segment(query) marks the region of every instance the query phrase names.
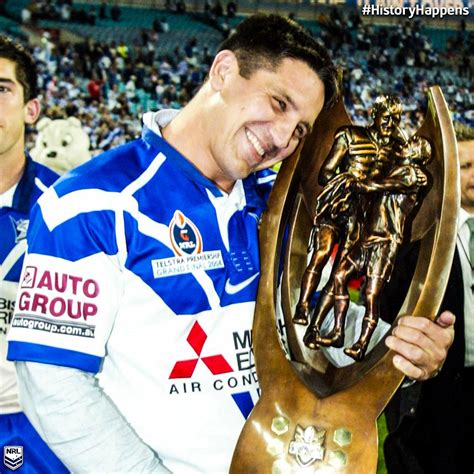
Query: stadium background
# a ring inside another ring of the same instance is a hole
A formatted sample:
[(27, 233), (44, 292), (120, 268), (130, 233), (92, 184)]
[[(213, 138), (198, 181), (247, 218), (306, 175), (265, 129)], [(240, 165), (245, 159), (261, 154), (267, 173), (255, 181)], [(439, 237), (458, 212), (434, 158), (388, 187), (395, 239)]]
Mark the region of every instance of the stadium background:
[[(447, 16), (443, 18), (380, 16), (362, 16), (356, 0), (264, 0), (254, 1), (246, 0), (222, 2), (218, 0), (154, 0), (104, 1), (0, 0), (0, 31), (28, 45), (38, 63), (43, 115), (53, 119), (74, 116), (80, 119), (91, 140), (91, 150), (94, 155), (132, 139), (140, 133), (142, 112), (165, 107), (181, 108), (190, 100), (206, 75), (217, 46), (245, 16), (258, 12), (277, 13), (294, 18), (308, 29), (331, 50), (336, 62), (343, 70), (345, 103), (354, 123), (365, 126), (368, 122), (370, 105), (379, 93), (393, 93), (401, 96), (405, 109), (401, 125), (411, 134), (420, 126), (426, 110), (426, 89), (435, 83), (441, 86), (454, 119), (474, 127), (474, 32), (472, 16)], [(34, 127), (28, 130), (27, 146), (31, 149), (37, 136)], [(383, 417), (379, 422), (381, 442), (386, 435)], [(386, 472), (381, 451), (378, 473)], [(430, 5), (441, 5), (443, 0), (424, 0)], [(459, 1), (471, 10), (471, 0)], [(379, 4), (390, 5), (392, 0), (379, 0)]]

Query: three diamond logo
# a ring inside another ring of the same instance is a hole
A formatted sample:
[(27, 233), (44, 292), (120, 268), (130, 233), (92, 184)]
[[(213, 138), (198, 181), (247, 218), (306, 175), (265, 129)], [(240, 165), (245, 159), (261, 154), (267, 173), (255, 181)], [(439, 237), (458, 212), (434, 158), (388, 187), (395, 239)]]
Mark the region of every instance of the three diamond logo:
[(196, 320), (187, 338), (187, 341), (197, 355), (197, 358), (183, 360), (176, 362), (169, 376), (170, 379), (191, 378), (200, 359), (214, 375), (216, 375), (233, 372), (232, 368), (223, 356), (219, 354), (201, 357), (202, 350), (207, 339), (207, 335)]

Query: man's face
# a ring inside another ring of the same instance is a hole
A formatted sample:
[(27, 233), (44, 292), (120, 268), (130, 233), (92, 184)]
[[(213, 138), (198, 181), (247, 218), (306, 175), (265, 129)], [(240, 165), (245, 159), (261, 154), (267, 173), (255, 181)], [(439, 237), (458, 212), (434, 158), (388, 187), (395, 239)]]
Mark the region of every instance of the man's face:
[(25, 103), (23, 87), (17, 80), (15, 72), (15, 64), (11, 61), (4, 58), (0, 58), (0, 158), (6, 155), (13, 150), (23, 153), (24, 139), (24, 128), (25, 124), (32, 124), (36, 119), (39, 112), (39, 104), (36, 98)]
[(324, 103), (324, 85), (315, 72), (305, 63), (299, 60), (284, 59), (275, 70), (258, 69), (247, 80), (239, 74), (237, 59), (230, 51), (222, 51), (215, 60), (223, 63), (211, 79), (215, 93), (212, 99), (214, 110), (213, 117), (215, 129), (211, 139), (210, 149), (217, 175), (212, 178), (224, 189), (230, 189), (235, 181), (247, 177), (251, 172), (267, 168), (289, 156), (296, 148), (302, 138), (308, 134)]
[(474, 213), (474, 140), (458, 142), (459, 157), (460, 163), (461, 199), (461, 206), (469, 212)]
[(381, 108), (376, 114), (374, 118), (374, 123), (377, 130), (379, 134), (383, 137), (390, 137), (393, 133), (399, 124), (401, 119), (401, 113), (397, 110), (393, 109)]

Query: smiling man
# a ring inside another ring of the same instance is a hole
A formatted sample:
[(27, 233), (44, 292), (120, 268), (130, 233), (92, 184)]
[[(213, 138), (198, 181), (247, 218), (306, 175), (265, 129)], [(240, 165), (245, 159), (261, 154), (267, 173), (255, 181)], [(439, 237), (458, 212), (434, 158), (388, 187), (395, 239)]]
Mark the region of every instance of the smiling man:
[[(29, 253), (25, 266), (9, 343), (9, 356), (18, 362), (23, 397), (28, 403), (28, 414), (60, 457), (73, 472), (227, 472), (240, 431), (259, 394), (251, 347), (251, 331), (259, 274), (258, 225), (274, 175), (265, 169), (290, 155), (307, 133), (324, 105), (330, 105), (337, 95), (336, 74), (327, 52), (299, 26), (283, 17), (258, 15), (245, 20), (217, 52), (207, 80), (191, 102), (181, 111), (163, 111), (145, 114), (142, 138), (106, 153), (62, 178), (39, 202), (29, 234)], [(434, 323), (425, 329), (423, 341), (430, 341), (430, 351), (419, 350), (415, 359), (408, 353), (416, 347), (411, 341), (394, 338), (404, 372), (420, 377), (428, 377), (444, 359), (452, 331)]]
[[(222, 190), (230, 193), (236, 180), (245, 178), (253, 172), (267, 168), (287, 157), (294, 151), (302, 138), (308, 134), (312, 124), (323, 107), (325, 86), (316, 71), (299, 59), (283, 58), (277, 66), (271, 69), (259, 69), (251, 74), (251, 80), (240, 74), (238, 55), (227, 49), (218, 53), (211, 68), (209, 82), (203, 89), (198, 100), (192, 102), (186, 112), (179, 115), (163, 130), (163, 136), (169, 143), (175, 143), (178, 150), (185, 156), (193, 156), (193, 163)], [(209, 116), (196, 123), (195, 114), (201, 106), (201, 99), (208, 104)], [(181, 140), (181, 132), (186, 129), (192, 129), (193, 133), (188, 140)], [(328, 83), (325, 88), (335, 88), (334, 83)], [(225, 48), (232, 48), (233, 37)], [(195, 152), (202, 149), (202, 153)]]

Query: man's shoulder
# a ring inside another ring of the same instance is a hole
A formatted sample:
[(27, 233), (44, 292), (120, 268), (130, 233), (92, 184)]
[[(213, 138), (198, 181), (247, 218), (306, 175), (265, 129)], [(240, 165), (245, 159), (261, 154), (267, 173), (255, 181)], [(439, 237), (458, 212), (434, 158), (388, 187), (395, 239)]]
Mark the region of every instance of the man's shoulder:
[(113, 192), (121, 192), (132, 182), (137, 179), (149, 167), (156, 155), (156, 150), (151, 150), (140, 138), (98, 155), (82, 165), (69, 171), (58, 180), (54, 186), (56, 193), (60, 196), (76, 191), (94, 189)]
[(33, 160), (27, 155), (26, 167), (22, 176), (18, 184), (14, 199), (14, 208), (23, 210), (22, 212), (28, 213), (30, 209), (47, 188), (57, 181), (59, 175), (47, 167)]
[(35, 177), (41, 181), (47, 188), (54, 183), (60, 177), (57, 173), (46, 166), (38, 162), (34, 161), (34, 171)]

